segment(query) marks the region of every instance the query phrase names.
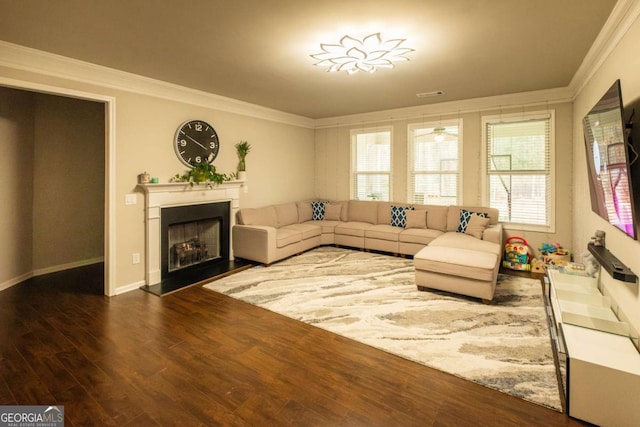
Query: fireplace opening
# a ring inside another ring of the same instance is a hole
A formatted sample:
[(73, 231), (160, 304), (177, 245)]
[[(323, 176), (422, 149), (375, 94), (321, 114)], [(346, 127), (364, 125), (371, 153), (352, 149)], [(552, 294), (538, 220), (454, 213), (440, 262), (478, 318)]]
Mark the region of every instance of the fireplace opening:
[(220, 258), (220, 250), (219, 246), (220, 234), (220, 219), (214, 218), (169, 225), (168, 230), (168, 246), (169, 252), (168, 256), (169, 262), (167, 271), (171, 272), (201, 263)]
[(230, 202), (217, 202), (213, 203), (163, 208), (161, 210), (161, 275), (162, 283), (169, 280), (173, 282), (177, 280), (187, 282), (194, 279), (193, 272), (221, 262), (229, 262), (230, 243)]

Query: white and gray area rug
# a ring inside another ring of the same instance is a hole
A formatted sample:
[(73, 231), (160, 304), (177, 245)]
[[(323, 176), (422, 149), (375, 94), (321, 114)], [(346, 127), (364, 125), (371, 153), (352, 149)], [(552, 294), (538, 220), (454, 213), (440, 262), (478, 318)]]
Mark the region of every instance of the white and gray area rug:
[(536, 280), (500, 274), (493, 304), (485, 305), (476, 300), (440, 292), (421, 292), (416, 289), (412, 260), (385, 255), (326, 246), (316, 249), (269, 266), (257, 266), (206, 284), (206, 288), (375, 347), (405, 358), (558, 411), (562, 410), (540, 283)]

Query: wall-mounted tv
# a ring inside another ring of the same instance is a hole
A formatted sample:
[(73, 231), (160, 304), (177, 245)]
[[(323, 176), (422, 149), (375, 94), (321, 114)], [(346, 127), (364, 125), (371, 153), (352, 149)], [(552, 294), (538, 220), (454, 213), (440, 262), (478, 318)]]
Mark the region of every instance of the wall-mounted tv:
[(633, 193), (630, 171), (630, 158), (629, 151), (633, 149), (627, 143), (620, 81), (617, 80), (583, 119), (583, 125), (591, 203), (592, 210), (617, 228), (621, 230), (631, 237), (637, 239)]

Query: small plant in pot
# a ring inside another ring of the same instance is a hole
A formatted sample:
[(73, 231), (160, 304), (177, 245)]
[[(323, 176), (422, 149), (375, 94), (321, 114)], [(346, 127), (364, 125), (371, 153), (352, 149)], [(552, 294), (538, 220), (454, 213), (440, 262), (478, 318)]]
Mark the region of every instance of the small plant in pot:
[(220, 184), (231, 179), (228, 175), (216, 172), (216, 167), (211, 163), (204, 161), (202, 162), (194, 162), (192, 168), (181, 175), (177, 174), (171, 178), (170, 182), (189, 182), (192, 187), (194, 184), (206, 183), (210, 187), (214, 184)]
[(241, 141), (235, 145), (236, 150), (239, 160), (237, 168), (237, 180), (246, 180), (246, 164), (245, 159), (252, 147), (247, 141)]

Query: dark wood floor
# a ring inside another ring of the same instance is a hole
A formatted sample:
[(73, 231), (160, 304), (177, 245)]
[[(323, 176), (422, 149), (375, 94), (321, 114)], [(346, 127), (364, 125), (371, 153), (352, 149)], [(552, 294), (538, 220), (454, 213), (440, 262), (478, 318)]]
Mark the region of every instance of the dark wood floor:
[(92, 266), (36, 278), (0, 292), (0, 405), (64, 405), (67, 426), (151, 426), (155, 425), (206, 426), (410, 426), (454, 426), (503, 425), (568, 426), (583, 425), (568, 416), (423, 366), (196, 286), (160, 298), (140, 290), (109, 298), (102, 296), (102, 266)]

